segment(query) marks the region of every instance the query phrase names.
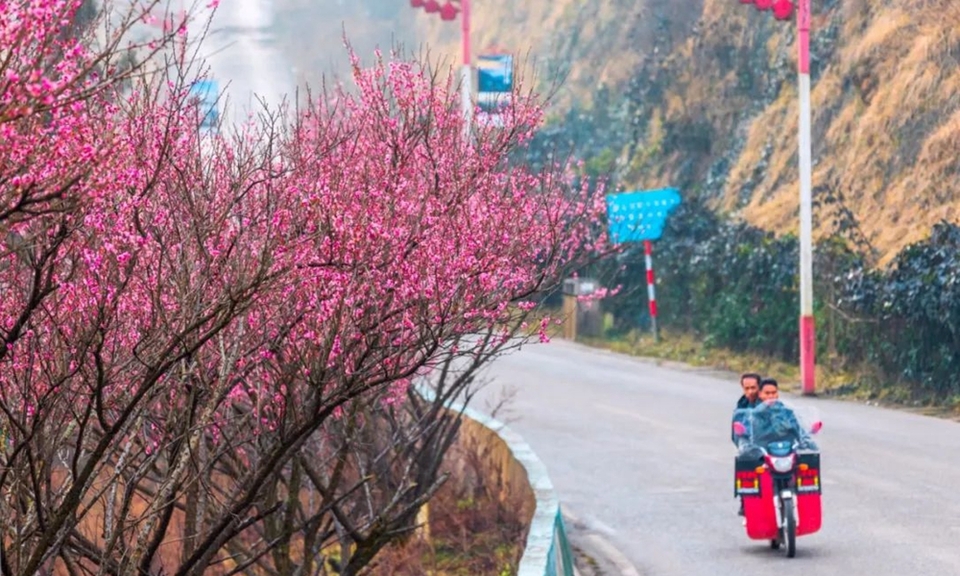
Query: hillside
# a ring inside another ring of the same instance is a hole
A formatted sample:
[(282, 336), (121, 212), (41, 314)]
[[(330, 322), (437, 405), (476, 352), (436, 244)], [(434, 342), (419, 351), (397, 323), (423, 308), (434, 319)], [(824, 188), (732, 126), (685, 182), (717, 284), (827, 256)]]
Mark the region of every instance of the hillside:
[[(532, 59), (544, 81), (566, 73), (566, 82), (554, 101), (552, 134), (575, 144), (597, 172), (610, 172), (625, 189), (677, 185), (687, 194), (704, 194), (718, 209), (775, 231), (794, 231), (797, 225), (795, 25), (776, 22), (771, 15), (731, 0), (552, 0), (529, 0), (523, 3), (474, 2), (474, 48), (497, 46)], [(814, 0), (812, 48), (814, 173), (815, 198), (841, 196), (884, 262), (903, 245), (927, 236), (931, 225), (942, 219), (957, 221), (960, 124), (960, 3), (943, 0)], [(279, 25), (295, 27), (283, 42), (315, 85), (318, 70), (345, 70), (328, 64), (344, 57), (339, 40), (343, 27), (362, 55), (368, 55), (373, 45), (389, 46), (392, 37), (415, 49), (425, 44), (433, 54), (458, 59), (459, 27), (414, 10), (400, 0), (333, 1), (277, 0)], [(830, 231), (836, 206), (817, 212), (819, 232)]]

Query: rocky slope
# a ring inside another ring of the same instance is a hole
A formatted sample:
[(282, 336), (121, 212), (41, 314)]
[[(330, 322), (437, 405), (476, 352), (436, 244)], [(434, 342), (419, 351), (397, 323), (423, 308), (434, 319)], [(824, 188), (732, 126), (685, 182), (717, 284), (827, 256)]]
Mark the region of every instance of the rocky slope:
[[(562, 75), (566, 80), (554, 99), (551, 134), (572, 144), (590, 160), (592, 171), (611, 174), (627, 189), (677, 185), (686, 194), (704, 194), (717, 209), (779, 232), (797, 230), (797, 156), (796, 37), (794, 24), (778, 23), (770, 14), (732, 0), (528, 0), (521, 2), (474, 1), (474, 47), (480, 51), (493, 46), (529, 58), (525, 70), (537, 69), (541, 87)], [(960, 3), (954, 0), (814, 0), (812, 49), (814, 173), (815, 199), (843, 199), (816, 211), (818, 232), (830, 232), (838, 209), (849, 209), (884, 263), (901, 246), (926, 236), (932, 224), (942, 219), (957, 221), (960, 163)], [(458, 59), (459, 26), (414, 10), (401, 0), (277, 0), (279, 24), (289, 28), (283, 43), (315, 85), (318, 70), (346, 70), (329, 65), (344, 58), (339, 39), (344, 28), (362, 55), (374, 45), (389, 46), (392, 38), (404, 42), (408, 48), (429, 47), (433, 55)]]

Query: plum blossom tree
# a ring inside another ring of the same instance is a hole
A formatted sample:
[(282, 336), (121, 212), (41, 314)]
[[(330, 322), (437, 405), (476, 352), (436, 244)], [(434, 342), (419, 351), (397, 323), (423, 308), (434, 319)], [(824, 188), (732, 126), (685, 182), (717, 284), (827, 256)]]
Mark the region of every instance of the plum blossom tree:
[[(74, 0), (18, 0), (0, 16), (0, 131), (0, 230), (6, 240), (0, 255), (0, 505), (0, 570), (4, 574), (309, 574), (321, 570), (317, 558), (346, 531), (357, 550), (345, 573), (355, 573), (391, 538), (410, 529), (413, 511), (436, 489), (436, 467), (425, 459), (415, 483), (408, 472), (364, 508), (349, 499), (375, 485), (362, 463), (346, 467), (338, 453), (357, 454), (353, 423), (372, 422), (410, 394), (410, 382), (459, 358), (478, 366), (494, 357), (518, 333), (536, 298), (606, 245), (596, 221), (604, 207), (560, 165), (535, 171), (511, 161), (511, 153), (529, 141), (541, 118), (536, 97), (518, 93), (508, 126), (464, 135), (455, 87), (415, 62), (378, 60), (368, 69), (354, 62), (355, 90), (329, 93), (287, 116), (279, 111), (225, 136), (203, 135), (180, 68), (142, 76), (110, 65), (121, 40), (98, 50), (71, 31)], [(399, 453), (390, 469), (404, 470), (404, 455)]]

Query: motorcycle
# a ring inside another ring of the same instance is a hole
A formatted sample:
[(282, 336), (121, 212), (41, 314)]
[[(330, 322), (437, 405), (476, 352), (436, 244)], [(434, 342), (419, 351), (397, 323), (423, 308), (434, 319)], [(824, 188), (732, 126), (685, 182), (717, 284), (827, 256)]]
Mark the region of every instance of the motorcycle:
[(733, 435), (741, 453), (735, 458), (735, 495), (742, 498), (747, 537), (756, 540), (768, 540), (772, 549), (785, 548), (786, 556), (792, 558), (796, 555), (796, 537), (815, 533), (820, 530), (822, 521), (820, 465), (819, 450), (810, 436), (818, 433), (823, 426), (819, 420), (808, 426), (801, 425), (794, 412), (779, 402), (770, 404), (765, 403), (751, 409), (739, 409), (734, 412)]

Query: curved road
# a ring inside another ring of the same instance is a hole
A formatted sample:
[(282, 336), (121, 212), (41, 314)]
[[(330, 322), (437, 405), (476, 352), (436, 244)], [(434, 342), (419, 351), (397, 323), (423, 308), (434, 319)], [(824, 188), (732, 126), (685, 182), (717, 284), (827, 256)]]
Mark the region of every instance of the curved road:
[[(517, 419), (507, 419), (545, 462), (562, 502), (596, 530), (605, 531), (610, 540), (631, 559), (645, 576), (751, 576), (756, 575), (949, 576), (960, 575), (960, 424), (906, 413), (829, 400), (795, 399), (798, 404), (816, 404), (825, 425), (818, 441), (823, 451), (824, 527), (820, 533), (799, 539), (797, 558), (789, 561), (763, 543), (747, 540), (732, 493), (733, 448), (729, 440), (729, 418), (740, 389), (734, 380), (691, 369), (668, 368), (558, 340), (548, 345), (532, 345), (498, 360), (488, 372), (497, 379), (474, 404), (478, 408), (503, 385), (517, 386), (518, 394), (509, 407)], [(220, 4), (204, 49), (216, 77), (227, 83), (234, 120), (243, 119), (257, 93), (274, 105), (294, 88), (291, 70), (269, 40), (270, 0), (229, 0)]]
[[(223, 0), (212, 14), (212, 22), (200, 50), (202, 56), (210, 67), (213, 78), (219, 80), (220, 90), (226, 92), (228, 109), (226, 117), (233, 124), (243, 123), (249, 114), (262, 112), (261, 99), (274, 109), (285, 98), (292, 100), (295, 87), (294, 74), (281, 53), (275, 46), (271, 28), (273, 21), (273, 9), (271, 0)], [(202, 3), (198, 3), (199, 10), (192, 22), (191, 36), (198, 39), (211, 13)]]
[(547, 345), (531, 345), (496, 361), (487, 374), (494, 379), (472, 404), (481, 410), (507, 386), (517, 391), (502, 418), (527, 441), (545, 463), (562, 503), (588, 524), (606, 535), (646, 576), (751, 576), (755, 575), (960, 576), (960, 423), (846, 402), (783, 396), (795, 405), (815, 405), (825, 427), (817, 439), (822, 451), (824, 524), (820, 533), (799, 538), (797, 556), (790, 561), (764, 543), (747, 539), (732, 492), (733, 447), (729, 439), (730, 416), (740, 392), (736, 380), (703, 370), (659, 367), (655, 363), (556, 340)]

